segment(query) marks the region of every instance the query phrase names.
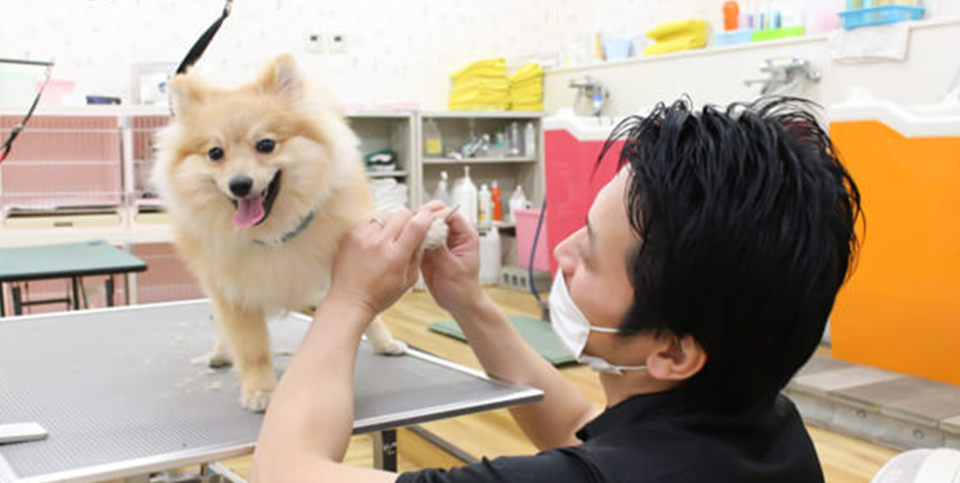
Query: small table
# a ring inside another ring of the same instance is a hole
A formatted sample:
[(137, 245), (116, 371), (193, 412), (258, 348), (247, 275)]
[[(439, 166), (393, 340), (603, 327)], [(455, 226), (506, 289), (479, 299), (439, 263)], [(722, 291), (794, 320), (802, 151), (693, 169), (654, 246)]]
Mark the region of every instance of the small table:
[[(103, 240), (94, 240), (86, 242), (0, 249), (0, 318), (6, 315), (3, 293), (3, 283), (11, 283), (60, 278), (70, 278), (72, 283), (72, 299), (62, 299), (23, 302), (20, 287), (12, 286), (13, 314), (22, 315), (23, 306), (55, 302), (70, 303), (75, 310), (80, 308), (80, 283), (83, 276), (109, 275), (106, 284), (106, 299), (108, 307), (113, 305), (114, 291), (113, 275), (145, 271), (147, 267), (146, 262), (115, 247)], [(126, 292), (129, 301), (129, 286)]]
[[(90, 482), (132, 477), (241, 456), (253, 452), (263, 417), (240, 408), (238, 378), (230, 369), (214, 370), (190, 361), (212, 348), (217, 332), (207, 300), (26, 316), (0, 320), (0, 423), (37, 422), (50, 433), (46, 440), (0, 446), (0, 479), (3, 483)], [(364, 342), (358, 354), (355, 377), (354, 434), (374, 432), (374, 461), (377, 468), (396, 471), (396, 428), (542, 400), (542, 391), (492, 380), (480, 372), (413, 350), (401, 357), (375, 355)], [(286, 367), (310, 325), (311, 318), (295, 313), (270, 321), (271, 342), (278, 371)]]

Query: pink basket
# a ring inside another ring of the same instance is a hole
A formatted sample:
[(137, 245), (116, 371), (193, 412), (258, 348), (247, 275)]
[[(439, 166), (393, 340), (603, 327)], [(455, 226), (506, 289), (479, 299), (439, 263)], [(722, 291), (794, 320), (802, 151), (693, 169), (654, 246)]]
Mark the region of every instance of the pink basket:
[[(529, 268), (530, 255), (534, 240), (541, 211), (540, 209), (530, 209), (515, 211), (516, 223), (518, 263), (521, 268)], [(533, 270), (549, 272), (551, 255), (547, 244), (547, 227), (545, 219), (537, 243), (535, 257), (533, 263)]]

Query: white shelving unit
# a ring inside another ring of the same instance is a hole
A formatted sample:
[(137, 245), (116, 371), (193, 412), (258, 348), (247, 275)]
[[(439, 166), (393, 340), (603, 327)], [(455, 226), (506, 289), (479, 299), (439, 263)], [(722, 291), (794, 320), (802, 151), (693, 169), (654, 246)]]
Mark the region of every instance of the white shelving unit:
[[(427, 111), (420, 114), (420, 127), (421, 137), (419, 146), (421, 155), (422, 186), (426, 188), (427, 194), (432, 194), (440, 179), (440, 171), (447, 171), (452, 185), (459, 178), (463, 176), (463, 166), (470, 166), (472, 178), (479, 188), (482, 183), (490, 184), (496, 179), (501, 190), (501, 199), (506, 219), (510, 197), (517, 185), (521, 185), (529, 200), (536, 206), (543, 201), (544, 178), (542, 113), (537, 112), (453, 111)], [(536, 154), (532, 156), (481, 157), (458, 159), (447, 157), (429, 157), (424, 154), (423, 125), (430, 121), (435, 122), (440, 130), (444, 152), (457, 151), (474, 137), (489, 134), (493, 139), (498, 128), (502, 127), (509, 138), (510, 124), (516, 122), (520, 131), (522, 145), (527, 123), (532, 121), (536, 135)], [(513, 229), (513, 224), (497, 223), (500, 228)]]
[(346, 114), (349, 123), (362, 142), (360, 148), (362, 156), (382, 150), (393, 150), (397, 156), (397, 165), (394, 171), (366, 171), (370, 180), (393, 179), (408, 186), (408, 206), (415, 206), (417, 201), (416, 194), (420, 189), (418, 152), (416, 148), (417, 144), (417, 114), (412, 112), (388, 111), (351, 111)]

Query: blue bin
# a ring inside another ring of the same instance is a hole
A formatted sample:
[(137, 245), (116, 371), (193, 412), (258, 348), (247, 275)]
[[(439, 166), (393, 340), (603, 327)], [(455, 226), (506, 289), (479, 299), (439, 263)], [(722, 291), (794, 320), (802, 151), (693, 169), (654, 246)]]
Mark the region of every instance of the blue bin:
[(866, 8), (845, 11), (839, 13), (844, 28), (848, 30), (864, 27), (897, 23), (902, 21), (917, 20), (922, 19), (925, 11), (924, 7), (901, 5), (888, 5), (876, 7)]
[(743, 29), (728, 31), (716, 32), (713, 37), (715, 46), (733, 45), (747, 43), (751, 42), (754, 31), (754, 29)]
[(611, 38), (604, 41), (604, 52), (606, 60), (611, 61), (626, 59), (630, 57), (632, 44), (631, 39), (615, 38)]

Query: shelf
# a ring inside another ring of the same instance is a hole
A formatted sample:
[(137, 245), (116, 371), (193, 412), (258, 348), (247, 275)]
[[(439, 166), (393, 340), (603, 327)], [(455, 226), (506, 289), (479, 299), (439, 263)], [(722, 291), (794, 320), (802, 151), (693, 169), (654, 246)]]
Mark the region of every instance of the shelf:
[[(512, 222), (498, 221), (494, 221), (491, 227), (501, 230), (512, 230), (516, 228), (516, 224)], [(486, 227), (481, 227), (478, 225), (474, 225), (474, 228), (478, 230), (484, 230), (489, 229)]]
[(457, 165), (482, 164), (502, 164), (525, 163), (535, 163), (540, 159), (537, 157), (509, 157), (503, 158), (481, 157), (479, 158), (453, 159), (451, 158), (423, 158), (422, 163), (425, 165), (448, 165), (452, 164)]
[(365, 172), (369, 178), (377, 178), (400, 177), (404, 177), (408, 176), (408, 171), (396, 171), (374, 172)]
[(346, 112), (345, 117), (349, 119), (354, 118), (358, 119), (361, 118), (377, 118), (396, 119), (401, 120), (410, 119), (413, 117), (413, 113), (409, 111), (372, 110), (370, 111), (365, 111), (360, 110), (356, 111), (350, 111)]
[(545, 113), (538, 111), (425, 111), (420, 114), (424, 118), (470, 119), (539, 119), (543, 117)]
[(55, 243), (64, 243), (77, 242), (95, 239), (103, 239), (112, 244), (137, 243), (167, 243), (172, 242), (174, 235), (172, 225), (166, 224), (127, 227), (122, 225), (59, 228), (3, 228), (3, 235), (0, 239), (0, 247), (7, 247), (41, 245)]

